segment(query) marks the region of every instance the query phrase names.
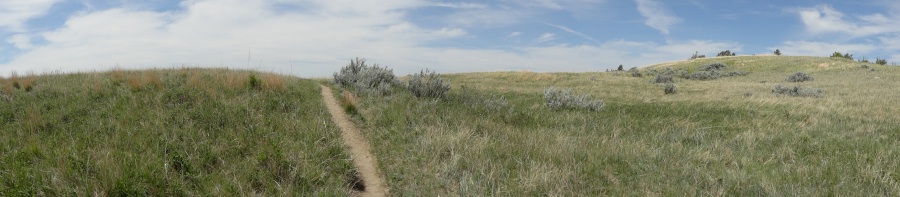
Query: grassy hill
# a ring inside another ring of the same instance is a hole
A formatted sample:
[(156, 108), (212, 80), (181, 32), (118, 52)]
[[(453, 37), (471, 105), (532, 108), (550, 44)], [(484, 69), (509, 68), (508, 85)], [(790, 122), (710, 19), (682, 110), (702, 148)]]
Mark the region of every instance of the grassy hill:
[[(668, 63), (640, 68), (640, 78), (632, 72), (559, 73), (505, 72), (442, 75), (453, 87), (444, 98), (417, 98), (401, 87), (387, 87), (387, 95), (361, 91), (355, 97), (343, 91), (335, 92), (371, 144), (392, 195), (403, 196), (526, 196), (549, 195), (578, 196), (824, 196), (900, 196), (900, 90), (900, 68), (830, 58), (773, 56), (739, 56)], [(237, 194), (335, 196), (350, 195), (354, 170), (321, 100), (318, 85), (323, 82), (256, 72), (215, 69), (175, 69), (53, 75), (15, 76), (0, 80), (0, 196), (118, 195), (187, 196), (201, 195), (226, 196)], [(550, 87), (591, 95), (605, 104), (602, 110), (548, 108), (544, 97)], [(656, 72), (674, 75), (675, 94), (664, 94), (665, 85), (654, 83)], [(823, 90), (800, 96), (774, 93), (775, 86), (796, 90)], [(807, 82), (785, 82), (795, 72), (805, 72), (815, 79)], [(720, 62), (728, 68), (706, 72), (700, 67)], [(707, 78), (711, 72), (723, 78)]]
[(342, 146), (339, 133), (331, 122), (320, 97), (318, 83), (308, 80), (263, 73), (217, 69), (175, 69), (167, 70), (129, 71), (117, 70), (101, 73), (14, 76), (0, 81), (0, 196), (146, 196), (230, 196), (236, 194), (341, 196), (350, 194), (348, 181), (354, 171)]
[[(388, 96), (361, 94), (360, 111), (356, 119), (373, 145), (388, 184), (395, 195), (494, 195), (507, 196), (538, 195), (681, 196), (685, 195), (736, 196), (790, 196), (855, 195), (900, 196), (900, 109), (900, 68), (861, 63), (848, 60), (816, 57), (743, 56), (688, 61), (642, 68), (643, 77), (632, 77), (629, 72), (579, 73), (542, 73), (520, 72), (474, 73), (444, 75), (444, 79), (452, 83), (452, 89), (444, 99), (417, 99), (404, 90), (397, 89)], [(676, 94), (664, 94), (662, 85), (651, 83), (655, 76), (647, 75), (650, 70), (681, 69), (688, 73), (699, 72), (698, 67), (716, 62), (727, 64), (729, 70), (746, 71), (750, 74), (707, 80), (693, 80), (675, 77)], [(603, 100), (606, 105), (602, 111), (580, 110), (552, 110), (545, 105), (543, 96), (547, 87), (567, 89)], [(772, 93), (775, 85), (825, 90), (819, 96), (791, 96)], [(795, 72), (808, 72), (815, 80), (798, 83), (784, 81)]]

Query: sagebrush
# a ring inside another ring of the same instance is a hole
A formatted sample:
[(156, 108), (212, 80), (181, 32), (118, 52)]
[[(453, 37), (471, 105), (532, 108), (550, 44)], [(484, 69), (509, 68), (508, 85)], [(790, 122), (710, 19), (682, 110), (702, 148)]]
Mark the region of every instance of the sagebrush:
[(385, 67), (380, 67), (377, 63), (372, 66), (367, 66), (364, 59), (357, 58), (349, 62), (351, 63), (344, 67), (338, 73), (334, 73), (332, 82), (342, 87), (349, 87), (358, 92), (370, 93), (383, 95), (389, 93), (392, 87), (399, 83), (392, 70)]
[(824, 95), (824, 89), (819, 88), (803, 87), (795, 86), (791, 87), (778, 84), (778, 85), (774, 86), (772, 92), (778, 95), (784, 95), (800, 97), (820, 97)]
[(790, 82), (798, 82), (813, 81), (814, 79), (810, 74), (802, 72), (796, 72), (785, 79), (785, 81)]
[(425, 97), (434, 98), (440, 98), (444, 97), (446, 93), (450, 90), (450, 84), (444, 82), (440, 75), (435, 72), (426, 69), (421, 71), (418, 73), (411, 76), (409, 80), (407, 85), (407, 89), (415, 96), (421, 98)]
[(545, 102), (548, 107), (555, 110), (570, 109), (584, 109), (594, 111), (600, 111), (604, 108), (605, 104), (602, 100), (596, 100), (592, 98), (590, 94), (586, 94), (579, 96), (574, 95), (571, 90), (567, 90), (557, 89), (551, 87), (545, 90), (544, 97)]

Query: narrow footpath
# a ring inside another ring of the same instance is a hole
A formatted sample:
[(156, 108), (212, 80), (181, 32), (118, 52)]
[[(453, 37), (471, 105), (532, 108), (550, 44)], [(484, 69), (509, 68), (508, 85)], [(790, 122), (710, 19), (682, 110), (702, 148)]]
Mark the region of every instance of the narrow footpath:
[(344, 144), (350, 149), (351, 158), (361, 180), (363, 184), (354, 186), (355, 190), (361, 190), (359, 196), (371, 196), (380, 197), (388, 195), (388, 191), (385, 186), (384, 181), (377, 167), (376, 157), (371, 152), (371, 146), (362, 136), (349, 117), (342, 109), (335, 98), (330, 88), (320, 84), (323, 98), (334, 123), (338, 126), (341, 131)]

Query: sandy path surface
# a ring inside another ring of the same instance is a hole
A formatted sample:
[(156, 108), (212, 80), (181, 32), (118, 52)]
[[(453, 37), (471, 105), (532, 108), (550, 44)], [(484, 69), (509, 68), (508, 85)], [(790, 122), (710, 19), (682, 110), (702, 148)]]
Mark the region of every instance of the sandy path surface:
[(351, 121), (349, 117), (343, 110), (338, 103), (329, 87), (321, 85), (323, 99), (332, 117), (333, 122), (340, 128), (344, 144), (350, 148), (350, 152), (353, 163), (357, 170), (364, 185), (363, 190), (359, 196), (388, 196), (388, 191), (384, 184), (384, 182), (377, 168), (375, 156), (371, 152), (371, 148), (368, 142), (362, 136), (359, 131)]

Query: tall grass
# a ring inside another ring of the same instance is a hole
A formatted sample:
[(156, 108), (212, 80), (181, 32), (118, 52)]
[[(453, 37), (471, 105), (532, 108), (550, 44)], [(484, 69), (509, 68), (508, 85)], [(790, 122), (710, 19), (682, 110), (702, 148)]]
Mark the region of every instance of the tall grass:
[[(718, 79), (714, 81), (686, 81), (678, 83), (678, 94), (661, 96), (658, 86), (640, 78), (614, 77), (608, 73), (553, 73), (551, 81), (519, 80), (521, 73), (483, 73), (444, 75), (455, 84), (447, 99), (439, 102), (416, 99), (409, 94), (394, 94), (387, 96), (362, 95), (359, 106), (372, 114), (363, 124), (363, 132), (372, 143), (393, 194), (399, 195), (464, 196), (769, 196), (897, 196), (900, 191), (900, 143), (897, 132), (900, 128), (900, 108), (895, 104), (900, 93), (889, 88), (900, 86), (900, 69), (890, 67), (875, 73), (855, 68), (852, 61), (824, 58), (775, 56), (770, 57), (731, 57), (712, 60), (697, 60), (671, 66), (680, 69), (693, 69), (700, 65), (719, 61), (753, 74)], [(560, 87), (594, 95), (605, 101), (605, 109), (598, 112), (583, 110), (552, 110), (543, 105), (544, 86)], [(759, 81), (782, 81), (783, 77), (798, 69), (810, 71), (818, 77), (805, 85), (828, 89), (830, 95), (821, 98), (781, 97), (771, 93), (773, 86)], [(468, 95), (502, 95), (507, 106), (504, 110), (491, 110), (471, 100), (488, 98)]]
[[(0, 196), (221, 196), (244, 195), (284, 196), (350, 196), (349, 180), (354, 172), (342, 147), (339, 134), (329, 119), (318, 92), (318, 85), (312, 81), (272, 74), (218, 69), (175, 69), (142, 71), (114, 70), (110, 72), (35, 76), (35, 88), (29, 92), (22, 89), (3, 90), (0, 106)], [(247, 88), (246, 80), (252, 73), (260, 77), (262, 89)], [(11, 86), (11, 80), (2, 80), (1, 87)]]

